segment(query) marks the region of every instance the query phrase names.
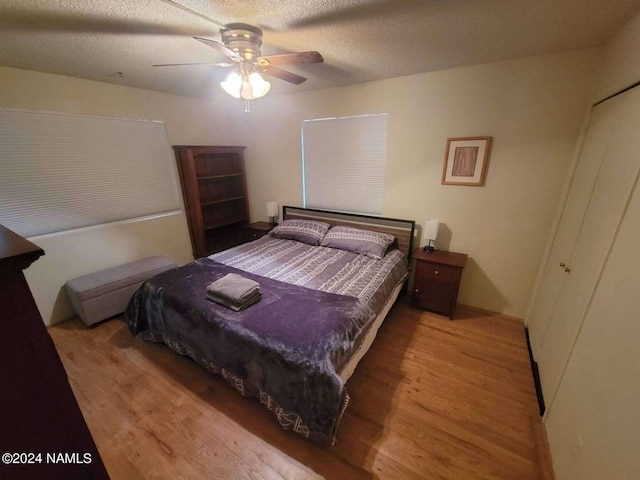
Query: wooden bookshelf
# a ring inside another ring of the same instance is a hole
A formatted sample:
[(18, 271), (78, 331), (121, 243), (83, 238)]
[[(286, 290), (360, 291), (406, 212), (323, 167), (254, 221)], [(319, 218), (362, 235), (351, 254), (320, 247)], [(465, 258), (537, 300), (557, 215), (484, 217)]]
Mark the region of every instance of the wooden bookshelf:
[(236, 245), (244, 241), (244, 225), (248, 224), (249, 217), (244, 158), (244, 147), (238, 146), (174, 146), (191, 237), (194, 257), (199, 258)]

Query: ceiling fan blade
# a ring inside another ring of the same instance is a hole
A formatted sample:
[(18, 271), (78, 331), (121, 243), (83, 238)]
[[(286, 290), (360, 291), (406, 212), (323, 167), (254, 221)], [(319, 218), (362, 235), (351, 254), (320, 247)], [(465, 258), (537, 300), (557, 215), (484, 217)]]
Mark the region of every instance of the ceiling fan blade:
[(243, 58), (235, 52), (224, 45), (216, 41), (200, 37), (194, 37), (193, 38), (198, 41), (208, 46), (217, 50), (233, 60), (239, 62), (243, 60)]
[(220, 27), (224, 27), (224, 24), (220, 23), (212, 18), (202, 14), (179, 3), (173, 0), (161, 0), (163, 2), (178, 8), (197, 17), (216, 25)]
[(421, 13), (430, 9), (430, 3), (423, 0), (404, 0), (400, 2), (396, 0), (372, 0), (365, 2), (341, 2), (344, 4), (350, 4), (350, 6), (336, 7), (334, 2), (323, 2), (314, 15), (304, 18), (300, 18), (294, 21), (288, 22), (287, 27), (291, 29), (309, 27), (315, 27), (327, 25), (350, 25), (371, 19), (387, 18), (394, 15), (405, 14), (421, 15)]
[(306, 81), (308, 78), (284, 70), (270, 65), (258, 65), (259, 70), (268, 75), (273, 76), (294, 84), (298, 85)]
[(155, 67), (178, 66), (186, 66), (205, 65), (219, 67), (230, 67), (235, 65), (235, 63), (224, 62), (212, 63), (204, 63), (199, 62), (195, 63), (184, 63), (162, 64), (155, 64), (151, 66)]
[(322, 55), (316, 51), (308, 51), (304, 52), (300, 52), (281, 54), (262, 56), (257, 59), (258, 63), (264, 59), (271, 65), (291, 64), (310, 63), (320, 63), (324, 62)]
[(4, 8), (4, 2), (0, 1), (0, 29), (3, 33), (17, 31), (22, 32), (35, 32), (39, 33), (56, 32), (91, 34), (102, 34), (149, 35), (170, 35), (180, 36), (197, 34), (202, 35), (212, 35), (210, 28), (199, 28), (195, 33), (193, 29), (187, 33), (186, 27), (177, 25), (166, 25), (159, 22), (155, 23), (151, 21), (147, 22), (133, 19), (99, 17), (91, 15), (70, 15), (61, 5), (61, 12), (45, 11), (40, 7), (34, 7), (28, 10), (21, 11)]

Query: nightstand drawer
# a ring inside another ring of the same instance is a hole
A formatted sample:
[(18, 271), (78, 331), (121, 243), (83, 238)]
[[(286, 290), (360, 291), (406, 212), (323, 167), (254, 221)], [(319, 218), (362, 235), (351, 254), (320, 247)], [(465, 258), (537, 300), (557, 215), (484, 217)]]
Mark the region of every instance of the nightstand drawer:
[(255, 222), (250, 224), (244, 225), (244, 234), (245, 242), (248, 242), (256, 240), (268, 234), (272, 230), (274, 226), (266, 222), (260, 222)]
[(423, 262), (417, 264), (416, 274), (416, 278), (420, 280), (425, 280), (431, 282), (447, 284), (456, 284), (459, 280), (461, 273), (461, 269), (440, 264), (434, 264)]
[(266, 235), (269, 232), (267, 232), (263, 230), (257, 230), (249, 228), (247, 228), (246, 231), (246, 241), (252, 241), (260, 238)]

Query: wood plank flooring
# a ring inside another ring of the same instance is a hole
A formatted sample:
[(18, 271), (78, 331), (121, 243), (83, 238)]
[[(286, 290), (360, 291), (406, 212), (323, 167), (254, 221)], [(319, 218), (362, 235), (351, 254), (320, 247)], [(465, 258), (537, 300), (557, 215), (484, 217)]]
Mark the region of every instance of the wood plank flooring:
[(454, 321), (409, 307), (405, 298), (394, 306), (369, 353), (365, 356), (347, 385), (351, 400), (344, 416), (336, 447), (318, 446), (293, 433), (281, 430), (275, 418), (254, 399), (243, 399), (229, 384), (163, 346), (132, 338), (124, 323), (115, 319), (88, 330), (77, 319), (48, 329), (69, 375), (71, 384), (110, 475), (114, 479), (447, 479), (526, 480), (543, 478), (538, 458), (548, 458), (548, 452), (538, 452), (540, 424), (522, 322), (506, 317), (459, 308)]

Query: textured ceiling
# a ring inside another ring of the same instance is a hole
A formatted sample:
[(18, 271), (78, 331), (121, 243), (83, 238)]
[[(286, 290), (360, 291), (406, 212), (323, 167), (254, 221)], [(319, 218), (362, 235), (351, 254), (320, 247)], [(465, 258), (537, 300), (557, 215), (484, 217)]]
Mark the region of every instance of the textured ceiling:
[(211, 66), (151, 67), (158, 63), (218, 62), (227, 60), (222, 54), (192, 39), (195, 34), (220, 41), (219, 28), (228, 22), (244, 22), (259, 26), (264, 30), (262, 54), (268, 54), (317, 49), (324, 57), (326, 63), (283, 67), (310, 79), (298, 87), (273, 78), (273, 91), (283, 93), (337, 86), (512, 58), (604, 45), (618, 29), (640, 10), (640, 0), (312, 0), (304, 1), (284, 0), (0, 0), (0, 65), (53, 73), (197, 97), (210, 98), (220, 94), (218, 83), (228, 70)]

